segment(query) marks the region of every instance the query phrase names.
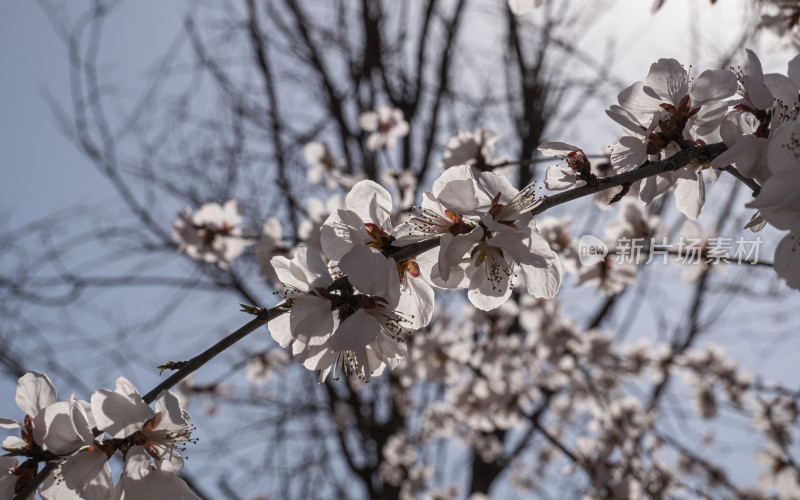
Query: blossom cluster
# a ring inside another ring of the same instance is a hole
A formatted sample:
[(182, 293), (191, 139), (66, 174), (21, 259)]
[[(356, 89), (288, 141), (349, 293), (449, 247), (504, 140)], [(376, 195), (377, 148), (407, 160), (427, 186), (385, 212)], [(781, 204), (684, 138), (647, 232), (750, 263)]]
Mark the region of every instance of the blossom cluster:
[[(80, 400), (72, 393), (67, 401), (58, 401), (55, 387), (46, 375), (31, 371), (19, 379), (16, 390), (16, 401), (24, 416), (23, 421), (0, 418), (0, 427), (19, 431), (20, 436), (10, 436), (4, 439), (1, 447), (9, 453), (0, 459), (0, 498), (11, 498), (33, 480), (41, 461), (58, 463), (55, 472), (48, 475), (38, 491), (44, 500), (64, 499), (194, 499), (198, 498), (177, 474), (183, 467), (184, 460), (180, 453), (186, 443), (193, 442), (191, 419), (174, 393), (163, 391), (155, 401), (155, 410), (145, 403), (134, 386), (125, 377), (117, 379), (114, 390), (97, 389), (88, 402)], [(118, 451), (123, 455), (124, 469), (115, 486), (108, 462)]]
[[(506, 160), (492, 158), (498, 134), (483, 127), (471, 132), (463, 132), (446, 142), (439, 176), (405, 217), (397, 211), (391, 195), (380, 183), (339, 173), (341, 164), (327, 145), (313, 141), (305, 149), (310, 178), (316, 183), (327, 173), (329, 186), (347, 189), (346, 197), (309, 201), (308, 219), (297, 235), (303, 243), (295, 247), (283, 246), (279, 220), (269, 218), (256, 249), (261, 275), (283, 290), (282, 313), (268, 323), (273, 338), (307, 368), (320, 371), (320, 380), (345, 373), (367, 379), (399, 364), (407, 355), (406, 344), (413, 332), (429, 325), (434, 309), (434, 289), (466, 289), (469, 302), (482, 312), (501, 308), (517, 287), (537, 298), (553, 299), (560, 287), (563, 270), (575, 274), (578, 284), (593, 284), (602, 295), (615, 295), (637, 280), (637, 264), (613, 262), (610, 256), (588, 265), (580, 259), (578, 241), (568, 235), (571, 218), (534, 220), (531, 214), (544, 200), (533, 183), (519, 190), (511, 184)], [(694, 78), (675, 59), (661, 59), (652, 65), (646, 78), (624, 89), (606, 112), (625, 132), (608, 154), (606, 163), (593, 164), (581, 148), (562, 142), (546, 142), (537, 148), (543, 154), (563, 161), (548, 168), (543, 185), (550, 191), (598, 185), (600, 179), (637, 170), (644, 164), (674, 157), (681, 150), (721, 142), (728, 149), (715, 157), (693, 159), (625, 186), (596, 190), (595, 203), (605, 207), (619, 201), (619, 216), (606, 226), (606, 241), (641, 239), (666, 241), (666, 228), (659, 217), (648, 212), (646, 205), (672, 191), (677, 209), (687, 217), (682, 232), (707, 242), (710, 232), (694, 222), (705, 204), (705, 179), (714, 183), (724, 170), (734, 169), (758, 194), (747, 206), (758, 210), (747, 227), (756, 232), (767, 223), (788, 231), (775, 254), (775, 271), (791, 288), (800, 288), (798, 193), (800, 189), (800, 154), (798, 150), (800, 57), (790, 61), (788, 75), (763, 74), (758, 57), (749, 49), (745, 68), (704, 71)], [(226, 266), (251, 242), (236, 202), (223, 206), (206, 204), (194, 216), (186, 211), (175, 225), (176, 238), (190, 257)], [(402, 111), (384, 106), (359, 116), (368, 149), (390, 149), (409, 132)], [(407, 173), (386, 172), (383, 178), (401, 194), (400, 210), (408, 207), (417, 182), (406, 182)], [(695, 281), (706, 269), (699, 265), (684, 271), (684, 280)]]
[[(291, 346), (294, 357), (308, 368), (321, 371), (321, 381), (331, 372), (335, 378), (341, 373), (354, 374), (365, 380), (382, 372), (386, 366), (394, 369), (406, 355), (405, 344), (410, 333), (428, 325), (434, 309), (434, 289), (467, 289), (470, 302), (480, 309), (489, 310), (499, 307), (510, 297), (516, 277), (533, 296), (553, 298), (561, 282), (561, 269), (558, 257), (538, 231), (529, 212), (539, 202), (532, 187), (518, 192), (504, 176), (463, 165), (446, 170), (434, 184), (432, 191), (424, 193), (422, 203), (407, 220), (395, 225), (391, 194), (376, 183), (367, 179), (356, 183), (344, 200), (343, 207), (332, 212), (320, 228), (320, 252), (310, 246), (297, 247), (292, 258), (278, 255), (271, 259), (271, 265), (286, 291), (284, 295), (289, 313), (272, 320), (269, 325), (273, 338), (285, 347)], [(396, 257), (406, 249), (437, 237), (438, 246), (405, 258)]]
[[(396, 80), (371, 58), (350, 68), (356, 85), (351, 89), (325, 74), (325, 51), (311, 57), (327, 84), (335, 123), (326, 123), (327, 113), (300, 113), (315, 122), (297, 126), (269, 100), (275, 155), (282, 163), (278, 192), (286, 198), (293, 227), (285, 227), (275, 213), (245, 217), (245, 204), (227, 199), (241, 184), (209, 189), (226, 197), (181, 210), (172, 226), (173, 243), (215, 284), (254, 297), (247, 275), (260, 276), (281, 300), (271, 309), (243, 306), (258, 317), (194, 360), (266, 323), (275, 342), (225, 372), (242, 369), (250, 383), (283, 388), (279, 395), (260, 390), (240, 399), (221, 377), (209, 384), (196, 384), (186, 375), (177, 391), (141, 397), (129, 380), (118, 378), (114, 389), (97, 389), (88, 400), (58, 400), (52, 381), (34, 371), (19, 378), (15, 399), (24, 416), (20, 420), (0, 419), (0, 425), (15, 434), (2, 441), (7, 454), (0, 459), (0, 499), (34, 489), (44, 499), (198, 498), (178, 475), (184, 464), (184, 445), (195, 441), (184, 395), (263, 407), (270, 446), (294, 439), (304, 422), (311, 424), (311, 454), (289, 452), (274, 459), (281, 474), (298, 464), (305, 489), (351, 495), (349, 467), (377, 498), (486, 498), (495, 476), (507, 479), (521, 497), (547, 496), (553, 476), (587, 498), (795, 498), (800, 490), (800, 466), (794, 458), (800, 418), (800, 392), (750, 375), (720, 349), (697, 341), (714, 326), (760, 319), (747, 308), (723, 316), (728, 300), (710, 301), (707, 273), (726, 269), (716, 226), (700, 222), (718, 178), (727, 176), (751, 190), (745, 229), (757, 233), (768, 225), (785, 232), (773, 258), (778, 276), (791, 288), (800, 289), (800, 117), (800, 56), (790, 61), (785, 74), (765, 74), (755, 52), (742, 52), (743, 67), (692, 72), (673, 59), (658, 59), (644, 78), (621, 91), (606, 113), (623, 132), (596, 160), (579, 146), (549, 139), (537, 148), (542, 156), (560, 159), (536, 183), (525, 185), (539, 158), (495, 157), (502, 135), (475, 122), (438, 146), (441, 156), (432, 159), (442, 124), (463, 116), (459, 104), (471, 101), (471, 87), (441, 85), (442, 104), (457, 106), (440, 114), (439, 96), (432, 114), (422, 106), (434, 92), (423, 65), (430, 51), (427, 24), (420, 40), (418, 80), (408, 79), (403, 65), (388, 64)], [(541, 105), (570, 92), (568, 84), (529, 78), (524, 42), (516, 45), (518, 73), (526, 80), (522, 102), (511, 84), (496, 99), (490, 87), (473, 119), (499, 104), (525, 102), (525, 117), (505, 123), (531, 139), (546, 127), (530, 127), (529, 111), (548, 124)], [(758, 463), (758, 491), (710, 460), (718, 419), (732, 416), (745, 423)], [(640, 278), (639, 251), (649, 257), (677, 255), (684, 282), (699, 281), (688, 318), (672, 313), (684, 297), (664, 296), (663, 287), (641, 286), (627, 304), (615, 298)], [(797, 33), (800, 1), (760, 0), (775, 8), (761, 23), (779, 33)], [(624, 342), (641, 310), (639, 299), (659, 296), (656, 338)], [(604, 298), (592, 312), (585, 301), (562, 309), (557, 296), (564, 283), (594, 287)], [(385, 40), (377, 57), (405, 52), (384, 29), (379, 11), (364, 11), (368, 42)], [(590, 194), (606, 225), (587, 212), (559, 218), (540, 215), (545, 210)], [(346, 383), (317, 387), (317, 394), (284, 389), (309, 378), (288, 369), (290, 359), (319, 374), (319, 382), (352, 376)], [(587, 241), (606, 247), (603, 254), (586, 259), (571, 224), (585, 213), (585, 223), (603, 234)], [(554, 12), (544, 0), (508, 0), (501, 7), (518, 16)], [(451, 453), (453, 440), (467, 445), (467, 467), (453, 472), (435, 462)], [(249, 155), (250, 125), (239, 132), (230, 156), (250, 162), (265, 155)], [(509, 41), (522, 42), (516, 32), (529, 23), (509, 18)], [(431, 8), (434, 34), (452, 17)], [(472, 473), (469, 493), (445, 483)], [(331, 471), (345, 471), (326, 483), (306, 480)], [(459, 3), (448, 38), (455, 39), (463, 5)], [(43, 464), (56, 471), (40, 484), (35, 477)], [(333, 36), (304, 36), (309, 49), (316, 38), (337, 47)], [(308, 185), (291, 187), (297, 170), (304, 174)], [(677, 384), (689, 390), (684, 402), (673, 396)], [(668, 224), (666, 215), (674, 205), (680, 220)], [(274, 374), (286, 372), (288, 383), (275, 384)], [(673, 432), (671, 417), (690, 432)], [(316, 425), (319, 414), (331, 417), (330, 425)], [(442, 78), (449, 76), (447, 58), (441, 59)], [(253, 257), (256, 265), (246, 268), (241, 257)], [(615, 320), (620, 327), (615, 333), (603, 329)], [(365, 385), (388, 369), (394, 374)], [(725, 211), (741, 200), (731, 195)], [(677, 251), (666, 250), (671, 236)], [(287, 165), (297, 155), (306, 161)]]
[[(722, 171), (731, 170), (753, 187), (755, 198), (745, 206), (757, 210), (746, 227), (757, 233), (768, 223), (781, 230), (789, 231), (777, 247), (774, 266), (780, 278), (791, 288), (800, 289), (800, 261), (798, 251), (800, 244), (800, 206), (796, 203), (800, 192), (800, 147), (798, 143), (800, 100), (800, 55), (789, 61), (787, 74), (764, 74), (758, 57), (747, 49), (747, 65), (729, 70), (708, 70), (693, 79), (675, 59), (661, 59), (652, 65), (645, 80), (635, 83), (618, 94), (618, 105), (613, 105), (605, 112), (626, 131), (612, 149), (609, 162), (617, 173), (634, 171), (647, 162), (668, 159), (684, 149), (714, 143), (723, 143), (728, 149), (714, 158), (689, 162), (675, 169), (645, 178), (629, 187), (644, 206), (668, 192), (674, 192), (676, 208), (692, 221), (698, 217), (705, 202), (705, 174), (710, 182), (715, 182)], [(580, 148), (566, 143), (545, 143), (539, 149), (543, 154), (562, 158), (566, 164), (548, 168), (546, 186), (555, 191), (581, 184), (592, 175), (587, 157)]]
[[(792, 441), (792, 427), (797, 421), (796, 399), (783, 394), (777, 397), (761, 392), (752, 377), (716, 347), (705, 347), (676, 351), (671, 345), (640, 339), (624, 345), (615, 340), (613, 333), (597, 329), (583, 330), (562, 312), (557, 301), (522, 296), (518, 304), (512, 301), (489, 313), (467, 307), (459, 316), (441, 315), (429, 334), (412, 337), (407, 361), (399, 369), (400, 385), (409, 388), (418, 383), (440, 386), (444, 397), (424, 408), (413, 432), (403, 428), (386, 443), (379, 472), (384, 480), (412, 493), (402, 498), (411, 498), (430, 487), (425, 484), (433, 471), (423, 452), (442, 440), (457, 439), (471, 446), (485, 463), (495, 463), (509, 457), (497, 433), (525, 429), (533, 418), (554, 436), (550, 444), (538, 443), (534, 463), (512, 472), (515, 489), (522, 495), (534, 495), (550, 468), (564, 473), (557, 446), (571, 454), (567, 475), (582, 470), (589, 477), (586, 498), (645, 498), (686, 495), (685, 482), (690, 475), (707, 482), (710, 489), (731, 486), (726, 474), (687, 448), (665, 441), (659, 430), (660, 415), (632, 393), (662, 386), (671, 377), (687, 385), (695, 415), (707, 422), (719, 416), (723, 408), (750, 417), (756, 430), (763, 432), (769, 443), (756, 457), (764, 465), (758, 478), (761, 493), (776, 487), (782, 495), (796, 492), (795, 469), (786, 461), (785, 446)], [(407, 398), (394, 398), (404, 416), (418, 409)], [(568, 429), (580, 429), (573, 445), (564, 436)], [(752, 491), (752, 498), (765, 498)], [(547, 407), (547, 417), (540, 416)]]

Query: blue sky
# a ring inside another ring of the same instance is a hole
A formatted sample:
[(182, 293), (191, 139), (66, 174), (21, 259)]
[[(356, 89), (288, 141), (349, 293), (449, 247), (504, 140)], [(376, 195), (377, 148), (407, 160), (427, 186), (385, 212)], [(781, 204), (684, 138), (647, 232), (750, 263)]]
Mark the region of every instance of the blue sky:
[[(77, 151), (61, 131), (45, 96), (51, 96), (58, 102), (69, 103), (67, 52), (38, 2), (31, 0), (4, 2), (0, 6), (0, 61), (4, 74), (0, 81), (0, 108), (3, 114), (0, 124), (0, 143), (3, 149), (2, 170), (4, 180), (0, 202), (0, 210), (11, 214), (12, 226), (53, 213), (78, 202), (87, 203), (107, 200), (112, 194), (106, 181), (96, 174), (89, 161)], [(104, 40), (103, 53), (115, 55), (110, 68), (119, 79), (143, 77), (148, 63), (168, 45), (180, 20), (177, 7), (179, 3), (142, 0), (122, 7), (109, 24), (107, 31), (113, 33)], [(84, 2), (71, 2), (73, 6)]]

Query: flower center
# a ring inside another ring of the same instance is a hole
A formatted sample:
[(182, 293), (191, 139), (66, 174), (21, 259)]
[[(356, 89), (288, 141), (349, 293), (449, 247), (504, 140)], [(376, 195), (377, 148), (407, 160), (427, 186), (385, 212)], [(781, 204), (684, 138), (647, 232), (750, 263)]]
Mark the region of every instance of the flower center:
[(377, 249), (382, 251), (390, 246), (395, 239), (395, 237), (390, 235), (382, 228), (376, 224), (372, 223), (365, 223), (364, 225), (369, 236), (372, 239), (364, 245)]

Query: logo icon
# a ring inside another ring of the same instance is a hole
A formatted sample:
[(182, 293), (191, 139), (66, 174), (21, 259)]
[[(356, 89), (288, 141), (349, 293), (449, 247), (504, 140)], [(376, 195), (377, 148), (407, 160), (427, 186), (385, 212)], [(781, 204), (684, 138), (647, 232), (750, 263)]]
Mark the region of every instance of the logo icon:
[(608, 253), (608, 247), (602, 240), (592, 235), (584, 235), (579, 239), (578, 246), (578, 255), (580, 262), (583, 266), (593, 266), (604, 260)]

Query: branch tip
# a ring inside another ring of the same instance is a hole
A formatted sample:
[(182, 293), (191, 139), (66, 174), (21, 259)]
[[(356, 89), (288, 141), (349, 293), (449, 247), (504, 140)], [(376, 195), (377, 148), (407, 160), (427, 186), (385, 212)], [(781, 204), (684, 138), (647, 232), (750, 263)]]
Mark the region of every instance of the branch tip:
[(244, 312), (253, 315), (258, 316), (262, 309), (258, 307), (241, 303), (239, 304), (242, 308), (239, 312)]

